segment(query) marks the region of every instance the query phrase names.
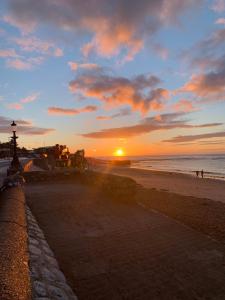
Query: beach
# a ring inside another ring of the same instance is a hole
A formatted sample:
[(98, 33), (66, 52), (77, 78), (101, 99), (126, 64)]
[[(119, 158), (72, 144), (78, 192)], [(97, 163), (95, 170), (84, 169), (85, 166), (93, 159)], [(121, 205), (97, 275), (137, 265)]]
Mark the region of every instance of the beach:
[(186, 196), (209, 199), (224, 202), (225, 204), (225, 181), (221, 180), (206, 178), (198, 178), (191, 175), (184, 174), (173, 172), (155, 171), (145, 170), (127, 167), (116, 167), (108, 165), (104, 166), (95, 166), (94, 169), (104, 172), (129, 177), (133, 179), (138, 183), (144, 187), (158, 190), (170, 192)]

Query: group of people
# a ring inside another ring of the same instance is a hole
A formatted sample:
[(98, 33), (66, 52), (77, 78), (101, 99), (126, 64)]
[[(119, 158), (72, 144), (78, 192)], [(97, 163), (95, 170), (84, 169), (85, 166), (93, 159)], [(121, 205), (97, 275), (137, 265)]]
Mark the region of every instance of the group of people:
[(203, 179), (204, 175), (204, 171), (202, 170), (200, 171), (196, 171), (196, 176), (199, 177), (199, 174)]

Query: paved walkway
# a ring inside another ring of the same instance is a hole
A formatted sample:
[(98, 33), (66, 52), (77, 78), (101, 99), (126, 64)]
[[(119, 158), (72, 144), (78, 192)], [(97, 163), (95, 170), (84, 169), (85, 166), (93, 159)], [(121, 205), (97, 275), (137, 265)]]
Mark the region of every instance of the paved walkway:
[(119, 201), (106, 199), (93, 190), (74, 184), (62, 184), (52, 185), (34, 185), (27, 188), (28, 202), (42, 229), (68, 281), (80, 300), (96, 300), (101, 299), (120, 300), (124, 299), (133, 300), (156, 300), (208, 299), (221, 300), (225, 299), (225, 270), (224, 247), (206, 236), (180, 224), (173, 220), (134, 203), (123, 203)]

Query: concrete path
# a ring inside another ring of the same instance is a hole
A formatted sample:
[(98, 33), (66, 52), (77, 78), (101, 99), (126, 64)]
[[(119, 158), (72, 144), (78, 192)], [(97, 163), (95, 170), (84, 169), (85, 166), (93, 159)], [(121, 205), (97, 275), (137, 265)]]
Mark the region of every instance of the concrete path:
[(149, 210), (142, 206), (135, 203), (123, 203), (119, 201), (105, 198), (96, 191), (74, 184), (53, 184), (28, 186), (26, 191), (28, 202), (41, 227), (45, 234), (48, 242), (53, 250), (61, 268), (79, 299), (92, 300), (104, 299), (117, 300), (127, 299), (132, 300), (156, 300), (208, 299), (221, 300), (225, 299), (225, 269), (224, 246), (197, 232), (169, 218)]

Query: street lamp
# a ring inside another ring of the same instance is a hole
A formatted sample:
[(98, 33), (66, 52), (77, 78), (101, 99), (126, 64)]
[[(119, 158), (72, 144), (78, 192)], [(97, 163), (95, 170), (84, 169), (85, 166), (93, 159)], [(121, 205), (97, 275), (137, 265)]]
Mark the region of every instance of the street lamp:
[(13, 149), (13, 158), (11, 162), (10, 166), (8, 170), (8, 175), (11, 175), (16, 173), (21, 170), (21, 166), (17, 155), (17, 144), (16, 139), (17, 141), (18, 136), (16, 136), (16, 134), (17, 124), (13, 121), (11, 124), (13, 136), (11, 137), (12, 141)]

